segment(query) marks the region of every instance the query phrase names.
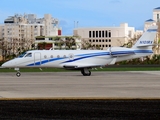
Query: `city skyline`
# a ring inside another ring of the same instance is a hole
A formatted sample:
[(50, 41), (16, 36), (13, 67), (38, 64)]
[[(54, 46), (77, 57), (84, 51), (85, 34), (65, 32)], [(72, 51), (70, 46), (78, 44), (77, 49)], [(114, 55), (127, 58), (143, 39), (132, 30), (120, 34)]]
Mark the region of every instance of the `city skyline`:
[(53, 18), (57, 18), (60, 22), (59, 26), (62, 27), (62, 35), (72, 35), (74, 27), (100, 27), (119, 26), (120, 24), (125, 22), (129, 24), (129, 26), (134, 27), (137, 29), (139, 29), (143, 30), (144, 22), (149, 19), (152, 19), (153, 15), (152, 14), (154, 8), (160, 7), (160, 4), (158, 7), (158, 0), (154, 0), (154, 3), (152, 0), (148, 0), (147, 2), (144, 0), (139, 1), (137, 0), (133, 1), (123, 0), (86, 0), (88, 1), (82, 0), (66, 0), (68, 1), (60, 0), (55, 0), (57, 1), (49, 0), (44, 1), (34, 0), (35, 1), (29, 0), (14, 0), (14, 2), (11, 0), (5, 1), (7, 0), (1, 0), (0, 9), (0, 23), (3, 24), (4, 20), (10, 16), (12, 16), (16, 14), (36, 14), (38, 18), (40, 18), (44, 16), (44, 14), (51, 14)]

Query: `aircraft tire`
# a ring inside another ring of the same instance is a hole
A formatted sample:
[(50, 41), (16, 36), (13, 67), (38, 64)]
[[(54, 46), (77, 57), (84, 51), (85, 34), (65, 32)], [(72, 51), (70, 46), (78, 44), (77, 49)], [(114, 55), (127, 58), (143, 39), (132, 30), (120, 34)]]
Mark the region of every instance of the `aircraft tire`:
[(18, 71), (16, 74), (17, 77), (20, 77), (21, 75), (20, 71), (19, 73)]
[(89, 70), (88, 69), (88, 73), (85, 73), (84, 69), (81, 69), (81, 74), (82, 72), (83, 76), (90, 76), (91, 75), (91, 71)]

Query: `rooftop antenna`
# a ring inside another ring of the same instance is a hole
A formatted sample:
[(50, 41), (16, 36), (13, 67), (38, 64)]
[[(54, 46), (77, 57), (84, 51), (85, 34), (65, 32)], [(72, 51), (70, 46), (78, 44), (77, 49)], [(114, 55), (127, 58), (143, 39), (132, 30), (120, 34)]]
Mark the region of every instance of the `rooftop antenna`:
[(77, 27), (78, 29), (78, 25), (79, 21), (77, 21)]

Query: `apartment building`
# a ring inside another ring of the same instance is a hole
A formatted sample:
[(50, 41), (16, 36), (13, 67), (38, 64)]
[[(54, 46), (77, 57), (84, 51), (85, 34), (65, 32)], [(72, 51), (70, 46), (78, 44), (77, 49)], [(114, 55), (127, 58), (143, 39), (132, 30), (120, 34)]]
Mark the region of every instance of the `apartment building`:
[(127, 23), (121, 23), (123, 24), (119, 24), (121, 25), (117, 27), (116, 26), (110, 27), (101, 27), (85, 28), (75, 28), (74, 31), (74, 36), (80, 36), (82, 41), (82, 45), (84, 41), (87, 41), (91, 43), (93, 47), (100, 47), (100, 49), (104, 49), (104, 50), (108, 48), (108, 47), (117, 46), (121, 46), (128, 42), (128, 39), (133, 38), (135, 33), (135, 28), (133, 27), (129, 27)]
[(2, 47), (3, 49), (2, 54), (6, 54), (8, 55), (13, 54), (17, 54), (25, 49), (31, 49), (34, 45), (36, 36), (50, 36), (61, 35), (61, 28), (59, 28), (59, 23), (58, 19), (54, 18), (49, 14), (45, 14), (43, 18), (36, 18), (38, 17), (34, 14), (26, 14), (22, 15), (16, 14), (14, 16), (10, 16), (6, 19), (4, 21), (4, 25), (3, 23), (0, 27), (0, 38), (2, 41)]

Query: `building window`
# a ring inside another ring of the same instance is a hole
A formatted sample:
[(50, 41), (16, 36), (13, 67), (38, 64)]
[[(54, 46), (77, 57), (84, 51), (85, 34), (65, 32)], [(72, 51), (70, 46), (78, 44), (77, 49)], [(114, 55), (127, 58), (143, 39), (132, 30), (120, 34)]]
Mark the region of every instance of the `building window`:
[(108, 47), (108, 45), (105, 46)]
[(104, 39), (101, 41), (104, 42)]
[(102, 37), (104, 37), (104, 31), (102, 31)]
[(95, 40), (92, 41), (95, 42)]
[(93, 37), (95, 37), (95, 31), (93, 31)]
[(98, 40), (95, 41), (98, 42)]
[(107, 42), (108, 42), (107, 38), (106, 41)]
[(109, 42), (111, 42), (111, 39), (109, 39)]
[(159, 22), (160, 18), (159, 19), (159, 14), (157, 14), (157, 22)]
[(91, 39), (88, 41), (91, 42)]
[(108, 37), (108, 31), (106, 29), (105, 33), (105, 37)]
[(101, 31), (99, 31), (99, 37), (101, 37)]
[(91, 38), (92, 37), (91, 32), (90, 30), (89, 32), (89, 37)]
[(96, 37), (98, 37), (98, 31), (96, 31)]
[(111, 37), (111, 31), (109, 31), (109, 37)]
[(101, 42), (101, 40), (98, 41)]
[(49, 40), (52, 40), (52, 38), (49, 38)]
[(104, 45), (101, 46), (104, 47)]
[(111, 47), (111, 45), (108, 46)]

